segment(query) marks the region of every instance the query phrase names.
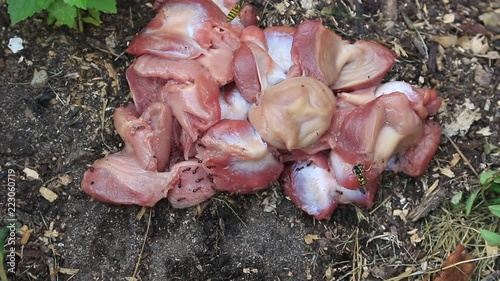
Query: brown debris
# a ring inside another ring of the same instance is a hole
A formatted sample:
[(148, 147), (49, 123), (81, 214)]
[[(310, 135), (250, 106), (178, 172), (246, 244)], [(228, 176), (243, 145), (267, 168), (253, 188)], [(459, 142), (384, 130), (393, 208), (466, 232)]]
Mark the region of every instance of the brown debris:
[(395, 0), (383, 0), (381, 6), (381, 11), (384, 16), (385, 17), (390, 20), (396, 21), (398, 16), (398, 8), (397, 1)]
[(440, 188), (442, 189), (438, 189), (431, 193), (426, 195), (421, 201), (415, 209), (414, 209), (408, 214), (407, 219), (413, 222), (415, 222), (427, 216), (429, 213), (431, 211), (440, 205), (446, 194), (444, 189)]
[(488, 88), (491, 86), (491, 79), (492, 74), (488, 73), (481, 64), (478, 64), (475, 69), (474, 77), (474, 81), (479, 85), (483, 87)]
[(475, 258), (471, 255), (461, 253), (466, 249), (464, 245), (459, 244), (456, 248), (454, 252), (446, 259), (442, 266), (442, 271), (435, 277), (433, 281), (467, 281), (471, 276), (474, 270), (476, 264), (474, 261), (458, 264), (457, 263), (469, 260)]

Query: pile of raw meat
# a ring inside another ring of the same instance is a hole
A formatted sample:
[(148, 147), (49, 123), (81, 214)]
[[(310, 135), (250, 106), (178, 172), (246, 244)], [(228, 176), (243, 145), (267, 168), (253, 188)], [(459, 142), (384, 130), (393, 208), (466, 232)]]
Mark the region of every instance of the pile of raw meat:
[(131, 42), (126, 52), (138, 56), (126, 73), (134, 102), (116, 109), (113, 124), (125, 143), (123, 150), (100, 159), (86, 172), (82, 181), (82, 189), (94, 198), (109, 203), (152, 206), (165, 196), (174, 208), (186, 208), (203, 202), (218, 192), (245, 194), (257, 192), (279, 180), (284, 191), (293, 203), (318, 219), (329, 218), (338, 204), (354, 203), (371, 207), (380, 174), (385, 170), (400, 171), (414, 177), (423, 174), (440, 142), (441, 130), (439, 124), (427, 118), (437, 112), (441, 102), (435, 90), (416, 88), (404, 82), (380, 83), (395, 62), (395, 56), (390, 50), (376, 43), (360, 40), (352, 44), (325, 28), (319, 20), (301, 22), (297, 27), (280, 26), (261, 29), (255, 26), (257, 19), (254, 8), (244, 7), (235, 21), (227, 22), (227, 14), (237, 1), (167, 0), (158, 5), (158, 14)]

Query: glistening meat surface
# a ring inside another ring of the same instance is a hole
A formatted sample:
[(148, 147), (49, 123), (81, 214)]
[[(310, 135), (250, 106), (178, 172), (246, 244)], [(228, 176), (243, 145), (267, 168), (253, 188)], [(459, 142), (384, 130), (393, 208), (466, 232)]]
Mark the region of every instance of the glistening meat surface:
[(116, 129), (125, 143), (125, 149), (97, 160), (85, 174), (81, 184), (84, 191), (103, 202), (149, 206), (166, 197), (174, 208), (186, 208), (202, 203), (218, 192), (237, 194), (253, 193), (265, 189), (279, 179), (285, 193), (293, 203), (318, 219), (329, 219), (338, 204), (355, 203), (371, 207), (381, 173), (387, 170), (418, 176), (424, 173), (440, 142), (441, 128), (437, 122), (429, 119), (438, 112), (441, 102), (435, 90), (423, 89), (398, 81), (380, 84), (397, 58), (390, 50), (377, 43), (361, 40), (350, 44), (324, 26), (320, 20), (304, 21), (296, 27), (269, 27), (263, 30), (250, 24), (257, 22), (254, 8), (246, 5), (235, 20), (228, 22), (227, 14), (238, 2), (234, 0), (164, 0), (154, 3), (159, 13), (133, 40), (126, 52), (138, 56), (126, 72), (134, 104), (116, 108), (114, 116)]

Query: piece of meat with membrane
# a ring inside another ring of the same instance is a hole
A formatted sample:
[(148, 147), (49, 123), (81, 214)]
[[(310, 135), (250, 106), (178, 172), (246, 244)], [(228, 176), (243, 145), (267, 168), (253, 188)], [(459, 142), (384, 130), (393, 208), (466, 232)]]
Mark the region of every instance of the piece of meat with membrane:
[(441, 104), (441, 100), (437, 95), (437, 91), (432, 89), (420, 88), (415, 87), (405, 82), (399, 81), (394, 81), (354, 91), (348, 93), (344, 92), (338, 93), (339, 102), (339, 106), (363, 105), (371, 101), (380, 96), (398, 92), (405, 94), (410, 101), (414, 110), (422, 120), (437, 113)]
[(134, 104), (130, 103), (129, 105), (120, 107), (115, 110), (114, 116), (114, 124), (115, 128), (125, 143), (125, 149), (134, 153), (142, 168), (149, 171), (164, 171), (167, 165), (171, 150), (172, 142), (172, 113), (169, 106), (163, 103), (153, 103), (139, 116), (135, 108)]
[(172, 188), (169, 190), (167, 198), (171, 205), (175, 208), (187, 208), (201, 203), (209, 199), (216, 193), (215, 184), (211, 182), (207, 174), (198, 159), (193, 159), (191, 160), (183, 161), (176, 164), (171, 167), (170, 173), (176, 173), (176, 180), (172, 182)]
[(235, 83), (245, 99), (249, 102), (255, 103), (259, 101), (261, 94), (264, 90), (285, 80), (286, 74), (284, 70), (279, 67), (273, 60), (266, 50), (257, 44), (253, 43), (244, 43), (235, 53), (233, 64), (233, 71)]
[(246, 101), (243, 97), (234, 83), (231, 83), (221, 88), (220, 101), (219, 101), (221, 109), (221, 119), (238, 120), (247, 120), (248, 116), (248, 112), (250, 108), (251, 104)]
[(411, 102), (413, 108), (420, 118), (424, 119), (437, 113), (440, 107), (442, 99), (438, 98), (437, 91), (433, 89), (421, 88), (417, 88), (405, 82), (398, 81), (394, 81), (383, 84), (376, 88), (375, 97), (378, 97), (385, 94), (389, 94), (395, 92), (399, 92), (405, 94)]
[(263, 30), (267, 46), (267, 50), (270, 56), (275, 63), (280, 67), (283, 72), (288, 73), (289, 69), (293, 66), (291, 51), (293, 42), (293, 37), (295, 32), (295, 28), (286, 26), (277, 26), (273, 27), (269, 27)]
[(424, 174), (438, 148), (441, 138), (441, 127), (437, 122), (430, 120), (424, 120), (424, 132), (422, 138), (414, 145), (392, 157), (388, 164), (387, 169), (393, 170), (395, 172), (402, 172), (413, 177), (417, 177)]
[(172, 82), (165, 85), (161, 91), (162, 101), (169, 104), (176, 119), (182, 127), (194, 141), (198, 139), (199, 133), (207, 130), (221, 119), (221, 111), (219, 103), (220, 91), (218, 84), (211, 79), (203, 75), (201, 75), (196, 78), (194, 83), (188, 83), (184, 84)]
[(82, 190), (97, 200), (107, 203), (146, 206), (150, 207), (155, 205), (160, 200), (166, 197), (168, 192), (171, 187), (171, 182), (175, 180), (176, 175), (172, 173), (147, 171), (142, 167), (142, 163), (139, 162), (134, 153), (123, 151), (122, 152), (114, 153), (96, 161), (84, 174), (81, 184)]
[(287, 76), (289, 69), (292, 64), (290, 50), (293, 38), (292, 36), (294, 29), (285, 27), (270, 27), (263, 31), (255, 26), (251, 26), (244, 29), (241, 38), (243, 45), (235, 52), (232, 67), (235, 82), (243, 97), (249, 102), (255, 103), (259, 100), (262, 92), (266, 89), (283, 81)]
[(127, 52), (138, 56), (148, 54), (171, 59), (190, 59), (197, 58), (213, 45), (219, 45), (223, 44), (234, 50), (239, 47), (239, 41), (238, 39), (241, 28), (226, 22), (226, 16), (215, 3), (211, 1), (197, 0), (167, 0), (163, 2), (156, 15), (141, 32), (134, 37), (126, 51)]
[(152, 103), (158, 100), (162, 88), (166, 82), (166, 80), (160, 78), (152, 77), (141, 77), (133, 67), (129, 67), (126, 71), (126, 77), (128, 82), (132, 97), (138, 113), (140, 114), (146, 110)]
[(374, 181), (363, 191), (359, 189), (354, 190), (345, 188), (338, 183), (330, 169), (329, 165), (325, 157), (321, 154), (315, 154), (286, 167), (281, 177), (280, 182), (286, 196), (288, 196), (293, 203), (306, 212), (319, 220), (330, 218), (338, 204), (356, 203), (364, 206), (371, 207), (376, 189), (376, 181)]
[(268, 143), (277, 148), (291, 150), (306, 147), (317, 141), (325, 131), (329, 128), (335, 108), (336, 99), (331, 90), (323, 83), (313, 78), (307, 77), (290, 78), (264, 91), (259, 104), (251, 106), (249, 113), (249, 120), (263, 139)]
[(332, 32), (323, 26), (320, 20), (307, 20), (298, 25), (295, 32), (292, 47), (292, 58), (294, 65), (290, 71), (295, 72), (299, 72), (306, 76), (313, 77), (323, 82), (336, 91), (351, 91), (357, 89), (361, 89), (379, 84), (385, 75), (392, 67), (396, 57), (390, 50), (376, 43), (360, 40), (353, 44), (349, 44), (338, 35)]
[(331, 87), (335, 91), (350, 91), (369, 87), (380, 84), (380, 83), (387, 73), (393, 66), (396, 58), (396, 55), (389, 49), (377, 43), (363, 40), (359, 40), (347, 48), (346, 53), (341, 55), (349, 56), (347, 62), (342, 68), (336, 81)]
[(346, 49), (350, 47), (348, 42), (344, 41), (340, 36), (332, 32), (323, 26), (320, 20), (306, 20), (298, 25), (295, 31), (291, 51), (292, 60), (294, 64), (293, 68), (297, 68), (302, 75), (315, 78), (330, 86), (334, 84), (337, 79), (342, 68), (347, 62), (349, 57), (346, 53)]
[(383, 171), (394, 154), (399, 153), (416, 144), (422, 137), (424, 130), (422, 121), (413, 109), (411, 103), (404, 94), (397, 92), (387, 95), (383, 95), (364, 105), (352, 108), (339, 108), (334, 115), (332, 123), (334, 135), (330, 136), (334, 145), (333, 150), (338, 160), (330, 161), (337, 179), (341, 185), (350, 188), (358, 188), (356, 175), (349, 173), (354, 165), (364, 164), (371, 174), (377, 175)]
[(198, 153), (197, 157), (203, 161), (203, 166), (209, 178), (215, 183), (217, 190), (242, 194), (252, 193), (267, 187), (277, 179), (283, 170), (283, 165), (279, 160), (279, 156), (276, 151), (270, 148), (266, 144), (248, 121), (240, 120), (221, 120), (207, 131), (205, 135), (201, 138), (197, 147)]

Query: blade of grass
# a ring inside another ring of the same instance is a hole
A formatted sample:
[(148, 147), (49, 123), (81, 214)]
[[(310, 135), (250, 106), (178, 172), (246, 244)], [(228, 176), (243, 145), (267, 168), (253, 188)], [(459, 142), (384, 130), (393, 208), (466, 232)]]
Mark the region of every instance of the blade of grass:
[(469, 215), (471, 211), (475, 200), (480, 191), (480, 189), (474, 192), (467, 198), (465, 206), (465, 210), (467, 215)]

